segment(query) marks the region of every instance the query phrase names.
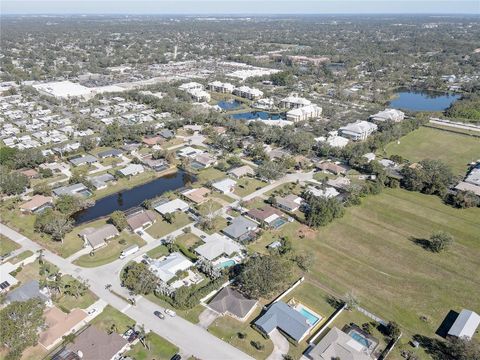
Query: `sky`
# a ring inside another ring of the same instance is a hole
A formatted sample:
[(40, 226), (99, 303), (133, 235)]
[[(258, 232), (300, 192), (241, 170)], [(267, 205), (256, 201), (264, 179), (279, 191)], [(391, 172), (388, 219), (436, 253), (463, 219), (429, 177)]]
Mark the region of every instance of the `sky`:
[(204, 14), (252, 14), (338, 14), (342, 13), (349, 14), (379, 14), (465, 14), (480, 15), (480, 0), (323, 0), (94, 0), (0, 0), (0, 13), (5, 14)]

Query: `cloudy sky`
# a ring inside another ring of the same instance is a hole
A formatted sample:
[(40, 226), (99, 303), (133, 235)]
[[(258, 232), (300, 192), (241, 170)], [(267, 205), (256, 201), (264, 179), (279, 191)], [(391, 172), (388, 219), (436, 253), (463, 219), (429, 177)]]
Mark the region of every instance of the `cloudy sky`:
[(309, 14), (354, 13), (413, 13), (448, 14), (480, 14), (480, 0), (340, 0), (186, 0), (64, 0), (0, 0), (0, 9), (2, 14), (108, 14), (264, 14)]

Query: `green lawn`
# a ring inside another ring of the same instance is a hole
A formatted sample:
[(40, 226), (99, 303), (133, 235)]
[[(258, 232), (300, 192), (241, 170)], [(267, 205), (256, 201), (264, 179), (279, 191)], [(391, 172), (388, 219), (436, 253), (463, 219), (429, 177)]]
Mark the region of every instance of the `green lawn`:
[(259, 188), (262, 188), (267, 185), (267, 183), (259, 180), (257, 179), (246, 177), (240, 178), (242, 179), (237, 180), (237, 186), (236, 184), (234, 193), (239, 196), (243, 197), (250, 194), (255, 191)]
[(197, 236), (191, 233), (187, 233), (179, 236), (175, 239), (175, 243), (183, 245), (185, 248), (189, 249), (200, 241), (202, 240)]
[(203, 184), (209, 181), (218, 180), (227, 177), (226, 173), (212, 167), (209, 167), (209, 168), (199, 171), (197, 175), (196, 174), (198, 181), (199, 184)]
[(40, 274), (39, 273), (39, 264), (38, 260), (35, 261), (22, 267), (20, 271), (15, 275), (15, 278), (19, 281), (23, 283), (27, 282), (31, 280), (40, 280), (41, 278)]
[(218, 216), (213, 219), (213, 225), (212, 229), (204, 230), (207, 234), (212, 234), (220, 231), (227, 227), (227, 220), (221, 216)]
[(26, 250), (8, 260), (10, 263), (15, 264), (16, 264), (29, 257), (33, 255), (33, 252), (30, 250)]
[(93, 257), (89, 254), (83, 255), (74, 261), (74, 264), (84, 267), (95, 267), (103, 265), (114, 261), (119, 258), (121, 251), (130, 246), (135, 244), (141, 246), (145, 245), (145, 241), (141, 238), (135, 234), (131, 234), (125, 229), (119, 236), (113, 239), (108, 241), (108, 245), (105, 246), (95, 251)]
[(180, 350), (174, 345), (161, 337), (154, 333), (148, 333), (148, 343), (151, 349), (147, 349), (139, 342), (129, 351), (125, 355), (131, 357), (136, 360), (168, 360)]
[(109, 305), (107, 305), (101, 313), (92, 320), (91, 324), (96, 326), (108, 332), (112, 329), (112, 325), (115, 325), (117, 333), (122, 334), (131, 326), (135, 324), (134, 320)]
[[(54, 303), (59, 306), (63, 309), (70, 311), (76, 308), (85, 309), (94, 303), (98, 299), (94, 293), (89, 290), (88, 289), (82, 297), (76, 298), (72, 296), (64, 295), (56, 299), (55, 299)], [(63, 275), (62, 280), (68, 280), (73, 278), (69, 275)]]
[(478, 159), (480, 151), (480, 139), (469, 136), (425, 127), (421, 128), (410, 133), (400, 139), (400, 144), (393, 142), (387, 145), (385, 149), (388, 156), (396, 154), (401, 156), (413, 162), (416, 162), (426, 158), (442, 160), (451, 167), (455, 174), (464, 175), (467, 169), (467, 164)]
[(0, 235), (0, 256), (4, 256), (21, 247), (18, 245), (15, 241), (11, 240), (5, 236), (4, 235)]
[(168, 255), (169, 252), (168, 251), (167, 247), (164, 245), (160, 245), (147, 252), (147, 255), (151, 258), (152, 258), (156, 259), (161, 257), (162, 256)]
[(173, 221), (171, 224), (164, 220), (162, 216), (157, 215), (157, 221), (150, 227), (145, 231), (153, 237), (157, 239), (162, 237), (190, 223), (192, 220), (189, 219), (188, 215), (182, 212), (175, 212)]
[[(458, 311), (464, 308), (480, 311), (478, 264), (480, 249), (478, 238), (480, 231), (480, 208), (460, 210), (444, 205), (438, 197), (397, 189), (387, 189), (380, 195), (367, 197), (361, 205), (347, 209), (344, 217), (319, 230), (316, 238), (293, 241), (294, 247), (314, 253), (316, 258), (315, 264), (308, 276), (312, 281), (321, 283), (341, 295), (353, 290), (362, 305), (384, 319), (397, 321), (405, 331), (404, 342), (408, 341), (411, 335), (417, 333), (432, 337), (440, 324), (450, 310)], [(435, 230), (445, 230), (455, 236), (455, 244), (445, 253), (434, 254), (417, 245), (413, 239), (427, 239)], [(419, 320), (424, 315), (428, 321)]]
[[(255, 311), (247, 321), (241, 322), (229, 316), (219, 317), (209, 326), (208, 331), (218, 337), (257, 359), (264, 359), (270, 355), (273, 350), (273, 344), (270, 339), (266, 339), (257, 331), (250, 326), (251, 322), (258, 317), (261, 311), (261, 307), (257, 307)], [(258, 341), (265, 346), (263, 350), (258, 350), (251, 345), (251, 341)], [(247, 335), (245, 339), (240, 339), (238, 336), (239, 331)]]

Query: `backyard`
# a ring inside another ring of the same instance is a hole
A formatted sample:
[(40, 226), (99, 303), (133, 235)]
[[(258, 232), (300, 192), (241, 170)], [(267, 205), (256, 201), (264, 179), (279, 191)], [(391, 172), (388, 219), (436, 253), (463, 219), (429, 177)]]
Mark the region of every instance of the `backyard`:
[(256, 179), (247, 177), (244, 177), (238, 180), (237, 179), (237, 184), (236, 184), (234, 193), (239, 196), (243, 197), (250, 194), (258, 189), (262, 188), (267, 185), (267, 183)]
[(119, 334), (122, 334), (130, 328), (128, 327), (135, 325), (135, 321), (126, 315), (117, 310), (108, 304), (101, 313), (92, 320), (91, 324), (97, 326), (98, 328), (108, 332), (112, 330)]
[[(408, 342), (412, 334), (422, 334), (431, 338), (450, 310), (458, 311), (465, 307), (478, 312), (480, 308), (478, 268), (478, 256), (480, 245), (478, 241), (480, 209), (457, 210), (443, 204), (438, 197), (397, 189), (386, 189), (382, 194), (365, 199), (362, 205), (347, 209), (345, 216), (318, 230), (318, 235), (313, 239), (294, 240), (294, 246), (298, 249), (313, 252), (315, 256), (315, 265), (307, 276), (314, 284), (325, 285), (341, 296), (353, 290), (361, 305), (384, 319), (397, 321), (406, 333), (401, 342)], [(445, 253), (433, 253), (418, 245), (418, 240), (429, 238), (433, 229), (448, 231), (455, 237), (455, 244)]]
[(0, 256), (4, 256), (19, 248), (21, 247), (15, 242), (11, 240), (3, 235), (0, 235)]
[(423, 159), (438, 159), (443, 161), (450, 166), (456, 175), (464, 175), (467, 169), (467, 164), (478, 159), (480, 150), (480, 138), (460, 134), (432, 128), (423, 127), (410, 133), (399, 140), (399, 143), (393, 142), (387, 145), (385, 149), (388, 156), (394, 155), (399, 155), (413, 162), (419, 161)]
[(153, 225), (146, 229), (146, 232), (156, 239), (160, 238), (178, 229), (183, 227), (191, 222), (187, 214), (178, 211), (173, 214), (173, 218), (172, 223), (165, 221), (161, 215), (157, 215), (157, 221)]
[(147, 349), (139, 342), (129, 351), (125, 355), (130, 357), (136, 360), (169, 360), (174, 355), (178, 352), (178, 348), (174, 345), (169, 342), (156, 334), (151, 332), (147, 337), (147, 342), (150, 348), (151, 349)]

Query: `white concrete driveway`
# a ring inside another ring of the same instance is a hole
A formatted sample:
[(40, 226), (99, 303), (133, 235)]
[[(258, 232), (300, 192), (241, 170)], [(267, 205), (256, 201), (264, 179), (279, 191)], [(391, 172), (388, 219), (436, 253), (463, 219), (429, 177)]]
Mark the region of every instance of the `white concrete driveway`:
[(272, 352), (267, 358), (267, 360), (282, 360), (285, 358), (282, 356), (288, 354), (289, 348), (289, 343), (287, 339), (276, 329), (274, 329), (269, 335), (271, 340), (272, 340), (274, 347), (273, 351)]

